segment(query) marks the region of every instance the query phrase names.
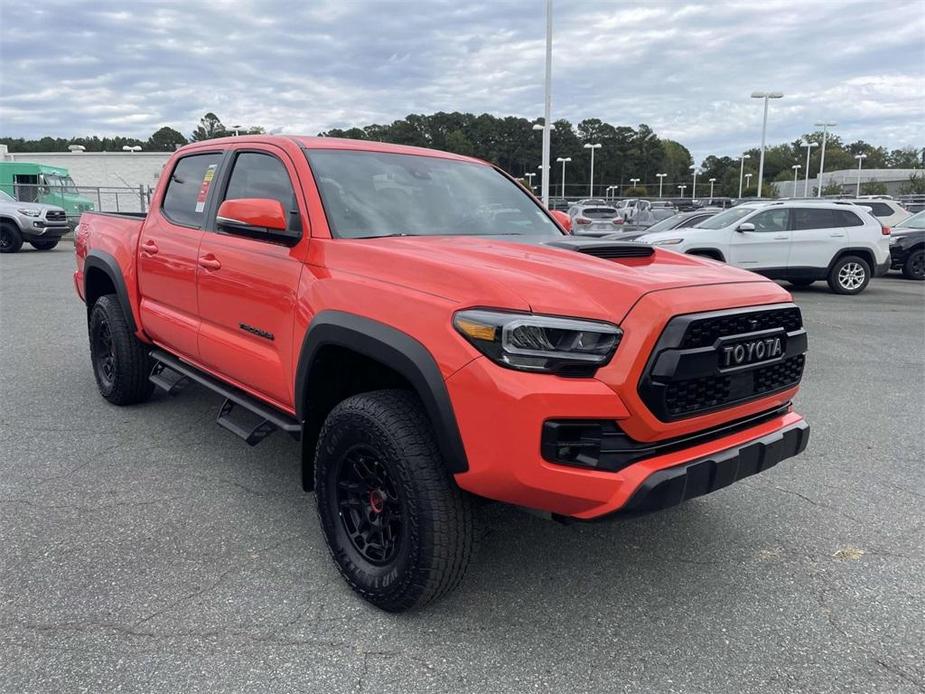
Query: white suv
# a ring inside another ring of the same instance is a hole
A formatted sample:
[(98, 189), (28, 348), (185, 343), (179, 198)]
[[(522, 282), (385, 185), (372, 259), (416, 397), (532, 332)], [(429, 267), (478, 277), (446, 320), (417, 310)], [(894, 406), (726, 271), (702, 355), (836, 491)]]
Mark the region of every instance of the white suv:
[(776, 279), (785, 279), (797, 286), (806, 286), (818, 280), (826, 280), (833, 292), (844, 294), (857, 294), (865, 289), (872, 275), (884, 275), (890, 267), (889, 230), (862, 207), (828, 202), (783, 201), (766, 203), (747, 203), (729, 209), (693, 227), (643, 235), (635, 240), (681, 252), (709, 257)]
[(871, 210), (871, 214), (879, 220), (883, 225), (892, 227), (912, 215), (897, 202), (891, 199), (875, 198), (861, 198), (847, 201), (838, 201), (841, 203), (847, 202), (851, 204), (868, 208)]

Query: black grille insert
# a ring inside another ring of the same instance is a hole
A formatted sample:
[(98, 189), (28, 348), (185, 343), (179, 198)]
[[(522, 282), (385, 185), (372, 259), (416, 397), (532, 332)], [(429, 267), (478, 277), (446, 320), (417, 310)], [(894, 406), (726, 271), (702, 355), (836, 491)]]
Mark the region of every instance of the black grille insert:
[(710, 346), (720, 337), (742, 334), (783, 327), (787, 333), (800, 329), (802, 325), (800, 309), (796, 307), (786, 308), (766, 311), (724, 315), (697, 320), (690, 324), (680, 346), (683, 349)]

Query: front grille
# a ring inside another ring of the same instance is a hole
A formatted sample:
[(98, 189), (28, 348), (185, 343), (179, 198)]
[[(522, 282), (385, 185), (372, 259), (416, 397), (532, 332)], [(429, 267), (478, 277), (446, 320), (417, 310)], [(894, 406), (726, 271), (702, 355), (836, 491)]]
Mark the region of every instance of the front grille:
[(800, 310), (797, 306), (782, 309), (724, 315), (696, 320), (690, 324), (680, 346), (682, 348), (694, 348), (712, 345), (718, 338), (781, 327), (788, 333), (799, 329), (803, 326)]
[(714, 376), (702, 378), (686, 380), (673, 383), (667, 387), (665, 395), (665, 407), (670, 416), (677, 416), (704, 409), (710, 409), (723, 404), (730, 398), (731, 379), (726, 376)]
[(805, 355), (801, 354), (774, 365), (760, 368), (754, 372), (754, 388), (756, 393), (772, 392), (789, 386), (801, 380), (805, 361)]
[[(752, 308), (679, 316), (669, 321), (652, 354), (638, 386), (639, 395), (651, 412), (662, 421), (671, 421), (741, 404), (798, 385), (802, 377), (807, 342), (799, 308), (790, 304), (758, 309)], [(777, 357), (753, 363), (731, 364), (725, 358), (732, 344), (769, 339), (780, 340), (784, 350)]]
[(66, 221), (66, 213), (62, 210), (58, 211), (52, 210), (47, 211), (45, 216), (46, 220), (51, 221)]

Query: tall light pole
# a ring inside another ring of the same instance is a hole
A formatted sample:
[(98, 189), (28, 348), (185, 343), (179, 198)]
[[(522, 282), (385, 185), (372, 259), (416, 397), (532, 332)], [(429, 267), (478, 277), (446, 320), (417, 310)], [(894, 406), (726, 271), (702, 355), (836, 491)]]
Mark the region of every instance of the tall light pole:
[(685, 185), (678, 185), (677, 187), (680, 192), (680, 198), (684, 198), (684, 190), (685, 192), (687, 186)]
[(698, 172), (697, 166), (695, 165), (690, 167), (693, 174), (693, 180), (692, 195), (691, 200), (693, 201), (696, 196), (696, 180)]
[(710, 194), (711, 202), (714, 196), (714, 186), (716, 179), (717, 178), (711, 178), (709, 179), (710, 185)]
[(807, 149), (806, 159), (804, 191), (804, 198), (808, 198), (808, 189), (810, 169), (810, 156), (812, 148), (818, 146), (818, 143), (812, 142), (805, 142), (801, 144)]
[(662, 192), (663, 182), (664, 178), (668, 175), (665, 173), (656, 173), (656, 176), (659, 180), (659, 197), (661, 200), (662, 196)]
[(536, 174), (532, 172), (528, 173), (524, 173), (524, 177), (528, 179), (531, 192), (533, 192), (533, 178), (534, 178)]
[(867, 155), (862, 153), (854, 156), (858, 161), (858, 167), (856, 189), (856, 197), (860, 197), (861, 172), (863, 159), (867, 158)]
[(746, 174), (745, 173), (746, 185), (746, 190), (750, 185), (750, 178), (754, 175), (750, 172)]
[(750, 155), (744, 154), (740, 157), (740, 173), (739, 190), (739, 194), (738, 196), (740, 200), (743, 195), (743, 183), (744, 165), (744, 161), (750, 158)]
[(796, 198), (796, 191), (798, 172), (802, 166), (798, 164), (792, 166), (794, 173), (793, 188), (793, 192), (792, 197)]
[(630, 180), (633, 185), (633, 188), (635, 188), (640, 179), (638, 178), (631, 178)]
[(565, 171), (567, 162), (572, 162), (571, 157), (558, 157), (556, 161), (562, 163), (562, 194), (563, 200), (565, 197), (565, 187), (566, 175)]
[(757, 189), (757, 197), (761, 197), (763, 174), (763, 169), (765, 153), (766, 133), (768, 110), (768, 104), (770, 99), (778, 99), (783, 97), (782, 92), (753, 92), (750, 97), (764, 100), (763, 120), (761, 146), (759, 167)]
[(822, 122), (813, 124), (817, 127), (823, 127), (823, 135), (821, 149), (821, 153), (819, 173), (817, 179), (817, 198), (821, 198), (823, 185), (822, 184), (822, 180), (824, 169), (825, 148), (826, 146), (828, 128), (838, 124), (834, 122)]
[(544, 124), (542, 147), (542, 165), (543, 169), (542, 192), (542, 199), (544, 206), (549, 207), (549, 182), (550, 160), (551, 118), (551, 75), (552, 53), (552, 0), (546, 0), (546, 46), (545, 79)]
[(587, 143), (583, 145), (585, 149), (591, 149), (590, 171), (589, 192), (589, 197), (593, 197), (593, 188), (594, 166), (594, 151), (602, 146), (600, 143), (593, 144)]

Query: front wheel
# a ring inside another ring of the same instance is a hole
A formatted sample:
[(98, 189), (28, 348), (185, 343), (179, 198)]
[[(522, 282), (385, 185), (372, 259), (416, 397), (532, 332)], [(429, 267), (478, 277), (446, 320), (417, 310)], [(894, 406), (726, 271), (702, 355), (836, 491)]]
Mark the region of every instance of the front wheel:
[(831, 268), (827, 281), (830, 288), (834, 293), (849, 295), (857, 295), (867, 287), (871, 277), (870, 267), (866, 260), (858, 256), (849, 256), (841, 257)]
[(151, 395), (155, 386), (148, 378), (152, 368), (152, 362), (145, 347), (132, 333), (116, 296), (109, 294), (99, 298), (90, 310), (89, 323), (90, 353), (95, 377), (101, 394), (108, 401), (117, 405), (128, 405), (146, 401)]
[(906, 260), (903, 266), (902, 271), (905, 278), (916, 280), (925, 280), (925, 249), (920, 249), (911, 253)]
[(57, 238), (53, 239), (42, 239), (30, 241), (30, 244), (37, 250), (41, 251), (45, 251), (53, 249), (58, 245), (60, 239)]
[(0, 226), (0, 253), (15, 253), (19, 251), (23, 244), (23, 239), (18, 229), (11, 223), (2, 223)]
[(380, 390), (350, 397), (335, 407), (326, 419), (317, 446), (315, 472), (317, 510), (325, 539), (338, 569), (352, 589), (369, 602), (386, 611), (399, 612), (423, 606), (449, 592), (461, 582), (475, 547), (472, 500), (457, 487), (440, 456), (429, 421), (417, 396), (402, 390)]

